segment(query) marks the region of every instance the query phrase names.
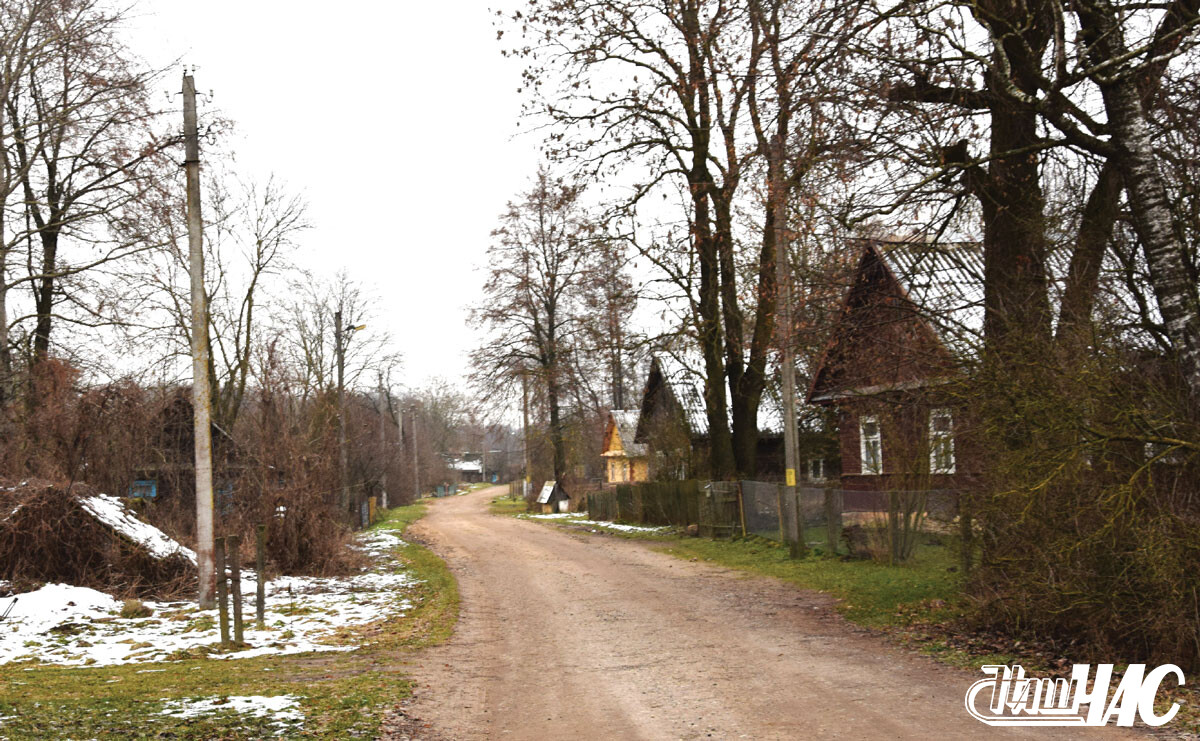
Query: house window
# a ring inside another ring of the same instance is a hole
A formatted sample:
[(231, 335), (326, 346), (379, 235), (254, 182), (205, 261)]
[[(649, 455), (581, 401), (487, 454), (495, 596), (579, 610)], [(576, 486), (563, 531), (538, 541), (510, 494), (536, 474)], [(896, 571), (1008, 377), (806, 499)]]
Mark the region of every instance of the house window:
[(955, 458), (952, 415), (949, 409), (935, 409), (930, 412), (930, 472), (934, 474), (953, 474), (955, 470)]
[(825, 473), (824, 460), (819, 458), (808, 459), (808, 477), (810, 481), (819, 482), (824, 481), (825, 477)]
[(861, 474), (877, 475), (882, 473), (882, 455), (881, 432), (877, 418), (872, 416), (863, 417), (859, 419)]

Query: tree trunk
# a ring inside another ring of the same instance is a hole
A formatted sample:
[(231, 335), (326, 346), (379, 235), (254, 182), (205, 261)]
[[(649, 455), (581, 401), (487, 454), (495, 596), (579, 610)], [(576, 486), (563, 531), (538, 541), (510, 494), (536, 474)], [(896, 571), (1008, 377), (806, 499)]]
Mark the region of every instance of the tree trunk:
[(1036, 114), (1002, 99), (994, 104), (992, 112), (991, 152), (994, 159), (989, 167), (987, 184), (979, 195), (991, 203), (985, 204), (984, 263), (985, 311), (984, 329), (986, 345), (992, 356), (1024, 355), (1024, 349), (1037, 352), (1050, 337), (1051, 320), (1045, 267), (1044, 198), (1040, 181), (1039, 160), (1035, 153), (1019, 151), (1038, 142)]
[(734, 259), (731, 206), (726, 189), (722, 189), (714, 195), (715, 230), (714, 237), (720, 269), (720, 289), (725, 339), (725, 365), (732, 422), (731, 441), (734, 464), (739, 475), (751, 477), (755, 474), (757, 439), (757, 410), (762, 384), (756, 389), (746, 373), (753, 371), (745, 366), (744, 317), (741, 310)]
[(687, 177), (693, 205), (692, 241), (699, 258), (700, 272), (697, 331), (705, 367), (704, 398), (709, 429), (710, 475), (718, 480), (732, 478), (736, 468), (727, 414), (726, 381), (720, 309), (719, 257), (716, 241), (713, 235), (710, 208), (714, 180), (708, 168), (712, 122), (710, 108), (709, 83), (705, 70), (705, 54), (698, 4), (692, 0), (682, 3), (681, 24), (688, 47), (689, 66), (687, 76), (691, 84), (693, 99), (684, 102), (690, 106), (695, 120), (691, 136), (692, 165)]
[(1106, 161), (1084, 207), (1074, 249), (1072, 253), (1059, 313), (1059, 319), (1055, 342), (1064, 351), (1064, 359), (1068, 360), (1078, 352), (1085, 348), (1103, 260), (1115, 223), (1121, 188), (1121, 175), (1114, 163)]
[[(1187, 248), (1175, 227), (1165, 184), (1154, 152), (1151, 131), (1137, 77), (1122, 67), (1105, 71), (1109, 77), (1098, 80), (1108, 118), (1112, 142), (1117, 148), (1116, 162), (1122, 173), (1134, 226), (1146, 259), (1151, 284), (1167, 335), (1175, 349), (1184, 378), (1194, 399), (1200, 399), (1200, 294), (1197, 287), (1197, 278), (1187, 258)], [(1076, 7), (1085, 36), (1090, 43), (1089, 53), (1094, 64), (1119, 59), (1127, 54), (1123, 31), (1115, 8), (1106, 0), (1091, 0)]]
[(727, 414), (722, 330), (719, 314), (718, 256), (710, 230), (707, 197), (702, 186), (693, 184), (694, 224), (694, 240), (700, 260), (700, 286), (698, 328), (698, 336), (705, 367), (704, 399), (709, 430), (710, 458), (710, 475), (716, 479), (727, 479), (733, 475), (736, 467), (733, 457), (732, 441)]
[(548, 374), (547, 385), (547, 402), (549, 409), (551, 438), (553, 450), (554, 464), (554, 476), (556, 481), (562, 482), (566, 474), (567, 467), (565, 442), (560, 410), (560, 390), (555, 367), (550, 367), (546, 369)]
[(34, 363), (40, 362), (48, 357), (53, 316), (53, 302), (55, 283), (56, 260), (59, 234), (58, 228), (53, 226), (38, 231), (42, 245), (42, 276), (35, 286), (35, 310), (37, 314), (34, 337)]

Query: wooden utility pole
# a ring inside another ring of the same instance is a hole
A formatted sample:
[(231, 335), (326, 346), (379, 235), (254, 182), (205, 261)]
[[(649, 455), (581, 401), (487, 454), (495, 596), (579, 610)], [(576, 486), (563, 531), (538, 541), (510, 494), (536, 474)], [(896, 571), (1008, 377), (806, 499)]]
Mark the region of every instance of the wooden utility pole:
[(191, 320), (191, 348), (193, 372), (192, 400), (193, 406), (196, 530), (196, 549), (198, 565), (198, 605), (201, 610), (214, 608), (216, 572), (214, 553), (210, 371), (207, 299), (204, 282), (203, 232), (200, 199), (199, 144), (194, 77), (185, 71), (183, 77), (186, 192), (189, 253)]
[(522, 498), (528, 497), (529, 493), (529, 484), (531, 480), (530, 462), (528, 441), (529, 415), (527, 375), (523, 368), (521, 375), (522, 391), (522, 403), (523, 425), (522, 429), (523, 439), (523, 463), (524, 467), (522, 489)]
[(339, 503), (343, 518), (347, 515), (349, 508), (350, 494), (348, 476), (348, 459), (346, 445), (345, 425), (344, 384), (344, 334), (342, 313), (340, 309), (335, 312), (335, 344), (337, 383), (339, 471), (340, 495)]
[(787, 199), (784, 177), (785, 158), (782, 139), (777, 135), (772, 140), (773, 176), (770, 183), (770, 193), (776, 254), (777, 306), (777, 335), (780, 348), (781, 379), (784, 414), (785, 482), (784, 492), (787, 523), (786, 535), (793, 558), (801, 555), (805, 550), (802, 534), (800, 504), (796, 495), (797, 445), (797, 425), (795, 403), (795, 369), (792, 336), (791, 295), (791, 278), (786, 241)]
[(387, 486), (387, 472), (389, 460), (387, 453), (386, 418), (385, 414), (390, 408), (389, 398), (385, 394), (381, 373), (379, 388), (380, 404), (380, 422), (379, 426), (382, 463), (380, 479), (381, 497), (381, 507), (386, 509), (388, 505)]
[(411, 410), (411, 434), (413, 473), (414, 497), (414, 501), (418, 500), (421, 495), (419, 471), (418, 446), (417, 429), (417, 410), (415, 404)]
[(487, 456), (486, 433), (486, 427), (482, 427), (480, 437), (481, 441), (480, 445), (481, 451), (481, 483), (490, 483), (487, 477)]

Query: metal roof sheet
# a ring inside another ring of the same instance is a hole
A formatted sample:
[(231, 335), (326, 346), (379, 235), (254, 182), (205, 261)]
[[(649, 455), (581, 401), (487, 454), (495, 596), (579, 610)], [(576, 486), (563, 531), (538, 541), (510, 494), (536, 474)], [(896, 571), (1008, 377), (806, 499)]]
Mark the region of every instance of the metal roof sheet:
[(648, 454), (647, 444), (634, 442), (640, 411), (636, 410), (610, 410), (617, 432), (620, 437), (622, 447), (628, 457), (640, 457)]
[(899, 282), (921, 315), (928, 320), (950, 351), (958, 353), (974, 353), (980, 346), (983, 336), (984, 302), (983, 259), (980, 244), (965, 242), (940, 244), (912, 241), (877, 242), (885, 264)]

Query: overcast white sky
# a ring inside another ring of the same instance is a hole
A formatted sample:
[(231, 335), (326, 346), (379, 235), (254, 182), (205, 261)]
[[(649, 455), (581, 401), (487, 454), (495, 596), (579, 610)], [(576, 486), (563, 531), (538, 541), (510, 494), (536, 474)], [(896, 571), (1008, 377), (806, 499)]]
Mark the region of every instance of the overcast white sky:
[[(281, 2), (273, 0), (213, 0), (187, 4), (174, 0), (141, 0), (134, 8), (133, 48), (152, 64), (164, 65), (176, 58), (196, 67), (197, 88), (216, 93), (211, 104), (238, 123), (236, 148), (240, 171), (265, 178), (271, 171), (308, 199), (313, 229), (305, 235), (301, 266), (323, 273), (345, 268), (380, 297), (378, 314), (405, 356), (403, 383), (416, 386), (432, 376), (459, 377), (476, 333), (465, 327), (466, 305), (476, 298), (490, 232), (506, 201), (520, 190), (537, 165), (536, 139), (513, 137), (520, 107), (519, 64), (502, 58), (487, 3), (468, 0), (449, 2)], [(179, 70), (174, 70), (163, 92), (179, 90)]]

